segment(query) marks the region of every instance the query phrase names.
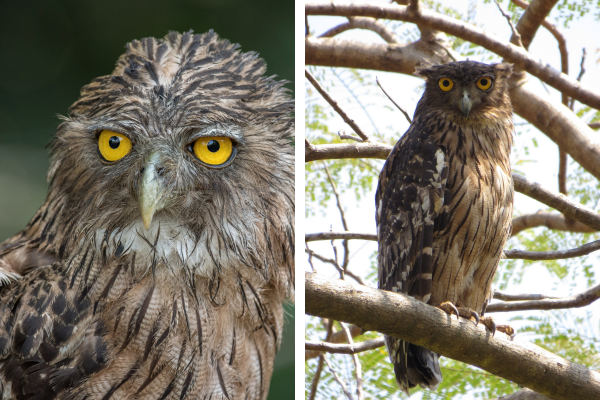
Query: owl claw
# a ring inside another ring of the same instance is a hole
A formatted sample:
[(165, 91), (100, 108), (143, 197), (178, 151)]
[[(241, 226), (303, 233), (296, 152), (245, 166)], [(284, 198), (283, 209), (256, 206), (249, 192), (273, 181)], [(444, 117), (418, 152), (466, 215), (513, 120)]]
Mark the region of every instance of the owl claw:
[(472, 310), (470, 310), (470, 315), (476, 320), (475, 325), (477, 326), (479, 324), (480, 318), (478, 313)]
[(492, 335), (492, 338), (495, 334), (496, 330), (496, 325), (492, 318), (490, 317), (485, 317), (481, 318), (481, 323), (485, 326), (486, 326), (489, 331), (491, 331)]
[(454, 304), (450, 302), (445, 302), (441, 304), (440, 304), (439, 308), (446, 312), (449, 315), (455, 314), (457, 317), (457, 321), (460, 315), (458, 310)]

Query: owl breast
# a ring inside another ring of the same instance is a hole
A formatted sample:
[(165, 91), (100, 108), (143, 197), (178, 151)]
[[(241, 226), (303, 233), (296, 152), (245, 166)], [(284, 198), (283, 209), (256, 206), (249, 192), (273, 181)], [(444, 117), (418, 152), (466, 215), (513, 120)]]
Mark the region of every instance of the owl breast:
[[(434, 271), (430, 304), (437, 305), (448, 300), (457, 306), (468, 307), (478, 312), (482, 311), (485, 301), (490, 295), (492, 281), (502, 254), (502, 250), (511, 230), (513, 188), (509, 162), (510, 140), (507, 146), (499, 143), (507, 142), (494, 139), (498, 128), (510, 137), (512, 133), (512, 121), (506, 120), (494, 126), (476, 125), (464, 127), (453, 135), (446, 135), (446, 146), (454, 156), (449, 164), (449, 174), (446, 187), (451, 198), (449, 209), (450, 217), (446, 229), (436, 233), (433, 249)], [(463, 141), (462, 146), (456, 146), (459, 140)]]

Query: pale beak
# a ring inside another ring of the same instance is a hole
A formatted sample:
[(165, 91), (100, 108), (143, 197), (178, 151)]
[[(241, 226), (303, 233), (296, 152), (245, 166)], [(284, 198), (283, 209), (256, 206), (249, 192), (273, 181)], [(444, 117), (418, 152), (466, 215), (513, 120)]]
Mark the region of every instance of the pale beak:
[(160, 175), (162, 168), (162, 157), (157, 153), (153, 151), (148, 158), (145, 164), (138, 187), (138, 201), (144, 226), (147, 230), (150, 227), (154, 214), (167, 206), (168, 200), (165, 192), (164, 179)]
[(462, 112), (464, 116), (468, 119), (469, 114), (472, 106), (472, 102), (470, 98), (466, 92), (464, 92), (462, 96), (461, 100), (459, 104)]

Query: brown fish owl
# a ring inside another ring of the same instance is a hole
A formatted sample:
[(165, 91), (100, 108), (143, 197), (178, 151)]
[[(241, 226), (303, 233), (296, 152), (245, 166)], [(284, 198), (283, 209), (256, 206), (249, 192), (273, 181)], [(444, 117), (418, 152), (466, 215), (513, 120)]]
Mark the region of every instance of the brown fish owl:
[(212, 32), (200, 35), (170, 33), (163, 39), (149, 38), (129, 43), (112, 74), (98, 78), (83, 88), (80, 99), (70, 108), (70, 116), (60, 125), (51, 146), (52, 161), (48, 175), (49, 189), (46, 201), (22, 232), (0, 245), (0, 341), (0, 398), (5, 399), (266, 399), (284, 321), (282, 301), (292, 294), (294, 274), (294, 194), (293, 103), (282, 82), (265, 76), (266, 64), (253, 53), (244, 53)]
[[(418, 69), (416, 74), (426, 79), (425, 91), (418, 104), (411, 126), (394, 147), (381, 172), (376, 197), (376, 216), (379, 248), (378, 265), (378, 285), (381, 289), (407, 294), (426, 303), (477, 321), (484, 312), (491, 293), (491, 284), (511, 228), (513, 188), (509, 158), (513, 132), (512, 113), (507, 80), (513, 70), (510, 64), (488, 64), (466, 61)], [(437, 353), (391, 337), (386, 337), (386, 343), (399, 385), (406, 392), (417, 384), (434, 390), (442, 380)], [(485, 318), (486, 326), (494, 330), (493, 320)]]

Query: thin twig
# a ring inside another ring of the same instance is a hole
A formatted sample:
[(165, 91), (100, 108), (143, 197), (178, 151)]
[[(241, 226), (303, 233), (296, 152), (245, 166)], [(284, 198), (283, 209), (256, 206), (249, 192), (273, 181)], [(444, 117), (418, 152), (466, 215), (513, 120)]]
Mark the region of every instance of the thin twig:
[[(311, 390), (309, 396), (309, 400), (314, 400), (317, 392), (318, 385), (322, 371), (324, 360), (324, 354), (319, 356), (317, 364), (317, 368), (311, 384)], [(325, 341), (329, 341), (332, 335), (333, 329), (333, 321), (329, 319), (329, 323), (327, 327), (327, 331)]]
[[(355, 375), (357, 383), (357, 394), (359, 400), (363, 400), (364, 398), (363, 388), (362, 371), (361, 364), (357, 354), (353, 354), (352, 356), (355, 367)], [(346, 324), (340, 321), (338, 321), (342, 329), (346, 336), (346, 339), (351, 347), (354, 343), (351, 334)]]
[(394, 105), (402, 112), (409, 123), (410, 124), (412, 124), (412, 121), (410, 117), (407, 112), (394, 101), (388, 93), (387, 93), (378, 80), (377, 76), (376, 78), (376, 82), (383, 92)]
[(600, 298), (600, 285), (597, 285), (579, 294), (564, 298), (548, 298), (539, 300), (523, 301), (497, 302), (492, 303), (487, 306), (486, 312), (505, 312), (531, 310), (548, 310), (572, 308), (579, 308), (591, 304)]
[[(336, 199), (336, 203), (340, 214), (342, 225), (344, 230), (348, 231), (348, 226), (346, 220), (344, 211), (341, 202), (340, 196), (335, 183), (325, 162), (323, 161), (324, 168), (328, 177), (331, 187)], [(344, 248), (344, 257), (342, 265), (342, 270), (346, 271), (349, 261), (349, 248), (347, 240), (343, 240), (342, 244)], [(333, 247), (333, 240), (332, 245)]]
[(600, 123), (596, 122), (598, 123), (591, 123), (587, 125), (592, 129), (597, 130), (595, 129), (600, 129)]
[(313, 253), (310, 249), (307, 242), (306, 244), (305, 242), (306, 247), (306, 251), (308, 254), (308, 262), (311, 267), (311, 269), (313, 273), (317, 273), (317, 271), (314, 267), (313, 263), (312, 262)]
[[(328, 343), (332, 343), (336, 344), (347, 343), (345, 333), (345, 332), (341, 330), (332, 334)], [(355, 325), (349, 325), (348, 327), (350, 331), (353, 338), (362, 335), (363, 333), (362, 329)], [(309, 351), (305, 351), (305, 361), (310, 359), (319, 357), (321, 354), (321, 352), (308, 350)]]
[(347, 388), (347, 387), (342, 379), (334, 369), (333, 369), (324, 353), (322, 356), (325, 362), (333, 375), (335, 380), (340, 384), (344, 393), (349, 400), (353, 400), (352, 394), (351, 394)]
[[(582, 51), (582, 56), (580, 64), (580, 72), (577, 78), (577, 82), (581, 82), (582, 77), (586, 71), (584, 67), (584, 63), (586, 58), (586, 50), (584, 47)], [(574, 109), (574, 105), (575, 101), (572, 97), (570, 101), (569, 108), (573, 111)]]
[(562, 214), (554, 212), (538, 211), (540, 212), (529, 214), (523, 214), (512, 219), (512, 229), (511, 236), (513, 236), (524, 230), (541, 226), (543, 226), (553, 230), (588, 233), (595, 232), (596, 230), (578, 221), (574, 221), (570, 218), (567, 218)]
[[(305, 252), (310, 253), (308, 252), (312, 253), (312, 256), (317, 259), (325, 263), (331, 264), (335, 267), (337, 271), (341, 273), (342, 272), (341, 267), (337, 264), (335, 260), (327, 258), (318, 254), (311, 250), (305, 250)], [(357, 282), (362, 285), (366, 285), (366, 284), (363, 279), (359, 276), (350, 271), (351, 270), (345, 269), (344, 274), (352, 278)]]
[(520, 35), (512, 22), (511, 17), (507, 14), (506, 14), (497, 0), (494, 0), (497, 6), (501, 13), (507, 20), (509, 24), (512, 31), (513, 36), (514, 36), (517, 43), (516, 44), (521, 47), (524, 47), (521, 39), (521, 35)]
[(353, 140), (359, 142), (364, 142), (362, 139), (356, 136), (351, 135), (347, 135), (344, 130), (340, 130), (338, 133), (340, 139), (351, 140)]
[(369, 141), (369, 138), (352, 119), (350, 119), (346, 113), (340, 108), (336, 101), (332, 99), (329, 95), (308, 70), (305, 70), (305, 75), (306, 77), (321, 95), (353, 130), (365, 141)]
[(309, 30), (308, 17), (309, 16), (305, 15), (305, 36), (309, 36)]
[(383, 337), (350, 345), (346, 344), (336, 344), (324, 342), (319, 342), (305, 341), (305, 350), (308, 351), (324, 352), (338, 354), (356, 354), (367, 351), (382, 347), (385, 344)]

